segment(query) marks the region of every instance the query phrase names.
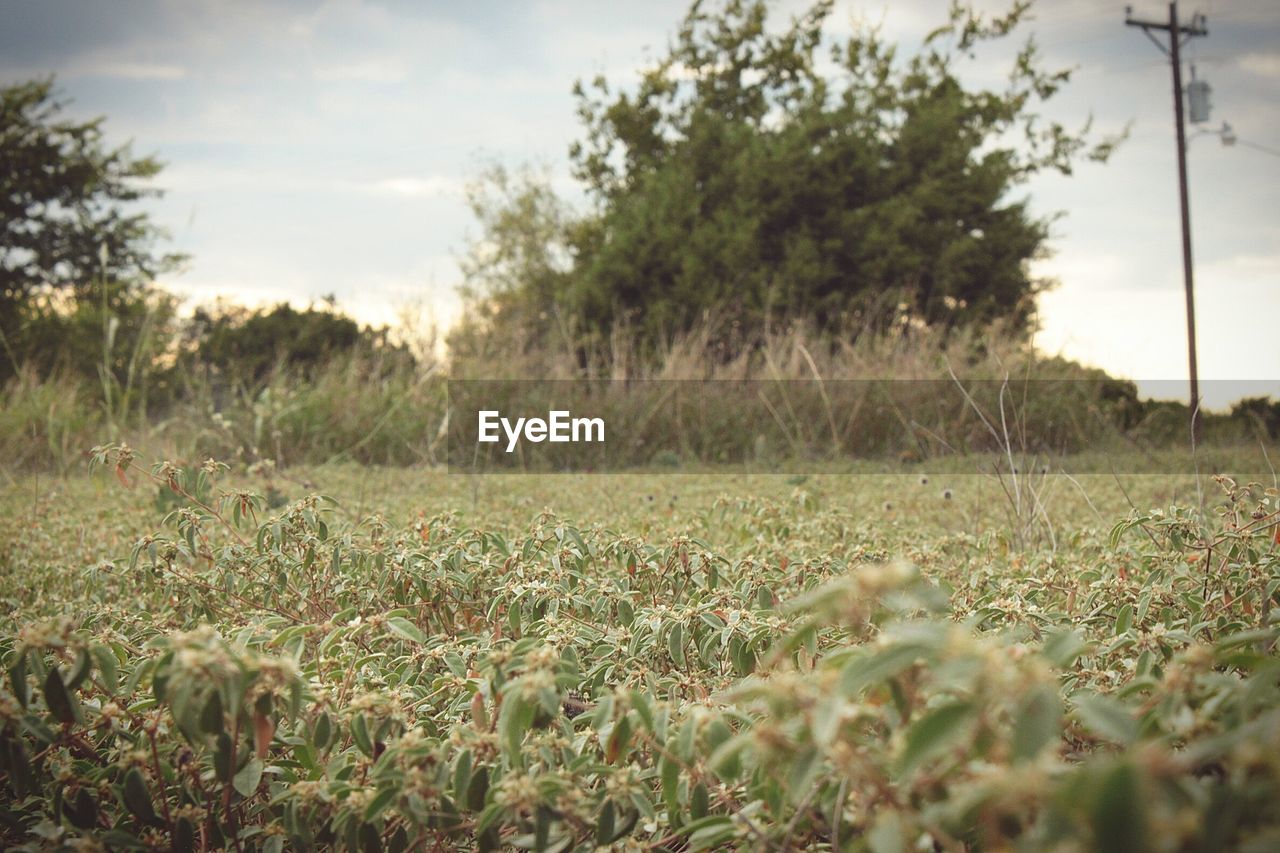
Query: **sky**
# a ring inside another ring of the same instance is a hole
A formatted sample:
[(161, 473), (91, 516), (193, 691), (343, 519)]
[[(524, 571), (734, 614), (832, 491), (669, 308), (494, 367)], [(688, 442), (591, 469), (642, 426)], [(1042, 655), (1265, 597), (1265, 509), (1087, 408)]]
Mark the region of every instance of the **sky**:
[[(107, 116), (107, 137), (168, 164), (157, 183), (167, 194), (149, 208), (192, 262), (160, 283), (196, 303), (223, 297), (249, 305), (288, 300), (303, 305), (332, 293), (343, 308), (366, 322), (395, 322), (405, 313), (446, 326), (458, 313), (459, 258), (476, 234), (464, 191), (488, 163), (544, 168), (558, 191), (574, 202), (583, 199), (569, 172), (568, 146), (582, 135), (570, 87), (599, 73), (623, 86), (662, 53), (688, 4), (683, 0), (410, 2), (266, 0), (0, 0), (0, 85), (54, 73), (75, 117)], [(1179, 395), (1188, 374), (1170, 64), (1139, 29), (1124, 26), (1125, 3), (1106, 0), (1040, 0), (1021, 34), (1035, 36), (1048, 65), (1075, 68), (1070, 84), (1045, 111), (1073, 128), (1089, 117), (1102, 134), (1129, 128), (1129, 137), (1107, 165), (1083, 164), (1070, 177), (1043, 174), (1017, 190), (1039, 215), (1056, 215), (1047, 257), (1034, 270), (1059, 282), (1041, 301), (1040, 347), (1132, 379), (1150, 395)], [(1217, 407), (1245, 394), (1280, 393), (1280, 4), (1272, 0), (1204, 0), (1179, 6), (1182, 17), (1205, 13), (1209, 35), (1189, 42), (1185, 58), (1213, 88), (1211, 122), (1192, 129), (1188, 152), (1200, 371), (1206, 403)], [(827, 29), (836, 38), (869, 24), (910, 53), (945, 16), (945, 0), (837, 0)], [(1007, 50), (978, 60), (965, 73), (976, 83), (995, 81), (1006, 68)], [(1167, 20), (1167, 4), (1134, 0), (1135, 17)], [(774, 13), (779, 23), (808, 4), (778, 0)], [(1228, 121), (1239, 141), (1230, 148), (1213, 132)], [(999, 12), (1005, 4), (979, 0), (977, 7)]]

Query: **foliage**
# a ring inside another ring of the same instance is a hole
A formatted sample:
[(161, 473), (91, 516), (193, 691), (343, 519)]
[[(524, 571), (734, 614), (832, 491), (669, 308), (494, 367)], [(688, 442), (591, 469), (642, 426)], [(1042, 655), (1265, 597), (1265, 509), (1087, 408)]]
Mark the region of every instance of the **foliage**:
[[(1031, 39), (1017, 52), (1004, 90), (966, 86), (964, 65), (983, 45), (1014, 33), (1029, 8), (1019, 1), (1005, 16), (988, 19), (957, 3), (916, 55), (904, 60), (873, 30), (860, 30), (846, 40), (832, 40), (823, 30), (832, 5), (821, 1), (778, 32), (770, 27), (764, 0), (730, 0), (714, 9), (694, 2), (666, 55), (645, 71), (636, 87), (600, 79), (574, 88), (586, 138), (571, 149), (575, 173), (586, 185), (594, 206), (590, 215), (568, 223), (528, 200), (548, 196), (545, 186), (508, 199), (501, 216), (481, 216), (493, 245), (520, 247), (529, 236), (572, 246), (573, 269), (553, 277), (534, 277), (515, 291), (542, 315), (572, 317), (589, 340), (607, 341), (614, 326), (635, 326), (648, 340), (663, 341), (717, 314), (754, 332), (799, 316), (825, 327), (880, 329), (914, 321), (949, 326), (1007, 318), (1025, 327), (1043, 283), (1031, 278), (1026, 264), (1044, 252), (1048, 225), (1011, 193), (1030, 176), (1046, 168), (1068, 173), (1081, 158), (1105, 160), (1115, 141), (1091, 142), (1087, 126), (1076, 133), (1042, 117), (1038, 109), (1067, 83), (1069, 71), (1046, 71)], [(514, 289), (507, 283), (496, 294), (498, 304), (510, 303)]]
[(443, 384), (429, 350), (420, 361), (384, 327), (362, 326), (333, 308), (297, 310), (287, 305), (252, 310), (219, 304), (198, 308), (190, 318), (177, 315), (177, 300), (160, 288), (104, 285), (98, 301), (65, 301), (42, 293), (33, 298), (25, 309), (27, 336), (21, 371), (0, 388), (0, 421), (8, 425), (1, 445), (8, 468), (66, 468), (81, 457), (81, 449), (104, 436), (126, 437), (162, 453), (215, 455), (246, 460), (319, 461), (346, 457), (377, 464), (407, 464), (424, 460), (443, 412)]
[(96, 295), (96, 285), (104, 280), (118, 286), (140, 285), (180, 261), (180, 256), (157, 253), (154, 247), (161, 234), (144, 213), (127, 212), (130, 204), (160, 193), (146, 184), (158, 174), (162, 165), (152, 157), (134, 158), (128, 145), (112, 149), (104, 146), (103, 118), (80, 122), (60, 117), (68, 102), (57, 97), (52, 78), (0, 87), (0, 219), (5, 223), (0, 236), (0, 330), (5, 340), (5, 359), (0, 365), (0, 380), (16, 372), (19, 353), (50, 345), (47, 335), (28, 342), (20, 311), (37, 292), (50, 291), (86, 302)]
[(482, 354), (495, 335), (507, 335), (528, 346), (544, 343), (546, 329), (555, 329), (560, 339), (574, 339), (573, 319), (558, 313), (557, 296), (564, 289), (567, 276), (572, 267), (568, 237), (574, 219), (566, 204), (550, 189), (545, 176), (527, 168), (514, 173), (495, 163), (468, 187), (468, 201), (483, 235), (473, 240), (461, 262), (465, 281), (462, 292), (470, 308), (449, 335), (450, 350), (466, 357)]
[(1239, 400), (1231, 409), (1231, 418), (1245, 423), (1254, 430), (1260, 439), (1275, 441), (1280, 439), (1280, 402), (1269, 398), (1255, 397)]
[[(942, 536), (884, 518), (867, 524), (819, 481), (776, 498), (718, 498), (663, 523), (651, 510), (614, 510), (634, 532), (582, 525), (542, 512), (524, 530), (466, 526), (453, 514), (422, 514), (400, 526), (311, 495), (274, 511), (212, 461), (196, 469), (158, 464), (149, 476), (176, 499), (157, 531), (118, 545), (118, 558), (85, 565), (74, 588), (17, 601), (3, 648), (3, 813), (9, 846), (52, 847), (91, 837), (109, 846), (407, 849), (417, 847), (579, 849), (611, 844), (671, 850), (732, 847), (870, 849), (1043, 847), (1058, 844), (1121, 850), (1269, 846), (1279, 831), (1276, 631), (1270, 614), (1279, 582), (1276, 491), (1225, 480), (1221, 516), (1210, 521), (1178, 508), (1129, 516), (1106, 536), (1079, 527), (1069, 554), (1010, 556), (984, 524)], [(127, 484), (145, 476), (127, 447), (99, 448), (94, 457)], [(70, 573), (50, 540), (16, 560), (49, 578)], [(525, 477), (525, 499), (552, 494)], [(618, 478), (619, 494), (635, 494), (634, 479)], [(902, 510), (921, 517), (923, 492)]]
[(313, 378), (331, 359), (360, 350), (369, 353), (385, 353), (410, 365), (413, 361), (406, 347), (391, 342), (387, 328), (363, 327), (330, 303), (327, 309), (312, 306), (300, 311), (285, 302), (270, 308), (249, 309), (222, 304), (196, 310), (184, 334), (187, 339), (188, 359), (193, 367), (211, 369), (227, 381), (244, 383), (250, 387), (259, 386), (277, 369), (288, 370), (306, 379)]
[(17, 341), (23, 370), (48, 378), (68, 376), (87, 384), (97, 392), (97, 403), (112, 429), (140, 420), (171, 402), (178, 390), (172, 349), (183, 322), (177, 317), (177, 299), (160, 288), (101, 282), (95, 298), (62, 299), (47, 292), (34, 294), (22, 308), (22, 329)]
[[(1167, 452), (1185, 443), (1186, 404), (1138, 400), (1134, 386), (1064, 360), (1043, 358), (994, 327), (984, 333), (917, 328), (900, 335), (848, 337), (797, 324), (727, 358), (716, 330), (704, 326), (646, 360), (640, 337), (615, 335), (611, 352), (583, 363), (574, 347), (536, 346), (482, 335), (483, 346), (441, 362), (428, 349), (415, 361), (382, 329), (361, 329), (359, 341), (347, 352), (311, 353), (307, 360), (290, 366), (287, 343), (275, 350), (282, 359), (256, 383), (233, 366), (213, 367), (200, 357), (201, 326), (170, 317), (168, 301), (108, 305), (108, 322), (118, 316), (108, 360), (113, 370), (83, 374), (69, 367), (44, 375), (30, 366), (0, 390), (0, 458), (9, 470), (65, 471), (80, 463), (82, 449), (113, 434), (154, 456), (300, 465), (346, 460), (375, 465), (445, 464), (449, 439), (465, 426), (448, 393), (450, 380), (485, 380), (487, 400), (500, 410), (529, 414), (536, 375), (538, 392), (588, 390), (589, 382), (562, 383), (585, 375), (604, 387), (589, 403), (594, 412), (642, 441), (608, 446), (609, 467), (649, 467), (661, 458), (684, 467), (742, 462), (763, 468), (840, 469), (913, 460), (935, 466), (942, 456), (985, 465), (1001, 445), (973, 413), (946, 367), (953, 365), (999, 428), (1001, 379), (1010, 377), (1003, 408), (1019, 454), (1054, 465), (1063, 453), (1094, 453), (1093, 461), (1073, 461), (1075, 471), (1112, 464), (1098, 454), (1140, 447), (1155, 454), (1148, 460), (1129, 454), (1123, 464), (1159, 471), (1175, 470)], [(1258, 428), (1252, 418), (1208, 413), (1201, 453), (1204, 462), (1233, 447), (1257, 447)], [(94, 326), (103, 314), (87, 305), (49, 320), (83, 337), (67, 343), (64, 362), (81, 361), (86, 371), (101, 367), (92, 363)], [(561, 446), (544, 445), (538, 456), (508, 460), (530, 468), (584, 461), (553, 458)], [(230, 338), (244, 318), (262, 318), (278, 309), (226, 313)], [(266, 354), (267, 345), (248, 348), (249, 360)], [(307, 323), (308, 312), (294, 311), (295, 322)]]

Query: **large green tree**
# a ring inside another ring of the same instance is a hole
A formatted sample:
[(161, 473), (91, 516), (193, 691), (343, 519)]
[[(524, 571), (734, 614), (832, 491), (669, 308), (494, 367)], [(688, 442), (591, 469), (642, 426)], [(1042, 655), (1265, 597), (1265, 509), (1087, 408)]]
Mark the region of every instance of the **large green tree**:
[(29, 320), (36, 298), (54, 296), (57, 303), (99, 301), (105, 282), (116, 299), (182, 260), (180, 256), (156, 250), (162, 232), (134, 203), (160, 194), (149, 182), (162, 168), (154, 157), (134, 157), (129, 146), (109, 147), (104, 140), (103, 117), (85, 121), (64, 118), (67, 101), (57, 93), (52, 77), (0, 87), (0, 330), (4, 335), (5, 351), (0, 359), (0, 378), (12, 370), (25, 351), (48, 342), (22, 340), (24, 314)]
[(1028, 177), (1047, 168), (1067, 173), (1080, 158), (1106, 159), (1114, 140), (1090, 141), (1088, 123), (1075, 132), (1042, 117), (1039, 108), (1068, 81), (1068, 71), (1045, 71), (1031, 38), (1012, 54), (1011, 72), (998, 90), (969, 86), (964, 66), (983, 44), (1010, 35), (1025, 18), (1029, 4), (1018, 2), (1005, 15), (989, 19), (959, 4), (916, 54), (904, 59), (872, 29), (836, 41), (824, 33), (832, 3), (822, 1), (784, 27), (770, 26), (764, 0), (730, 0), (717, 8), (694, 2), (664, 57), (643, 73), (638, 85), (617, 87), (604, 78), (574, 87), (586, 137), (570, 151), (576, 173), (587, 187), (592, 210), (569, 231), (575, 264), (541, 300), (597, 333), (624, 322), (650, 338), (679, 333), (713, 312), (757, 329), (770, 321), (802, 317), (832, 328), (918, 321), (945, 325), (1008, 319), (1026, 325), (1041, 285), (1029, 272), (1028, 263), (1044, 251), (1048, 228), (1014, 192)]

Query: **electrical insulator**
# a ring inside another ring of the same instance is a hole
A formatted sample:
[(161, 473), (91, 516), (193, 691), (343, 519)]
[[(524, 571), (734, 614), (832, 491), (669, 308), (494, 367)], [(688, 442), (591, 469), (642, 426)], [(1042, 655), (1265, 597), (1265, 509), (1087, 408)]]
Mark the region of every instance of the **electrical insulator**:
[(1194, 79), (1187, 85), (1187, 97), (1190, 123), (1197, 124), (1208, 122), (1210, 115), (1210, 94), (1211, 90), (1209, 84), (1203, 80)]

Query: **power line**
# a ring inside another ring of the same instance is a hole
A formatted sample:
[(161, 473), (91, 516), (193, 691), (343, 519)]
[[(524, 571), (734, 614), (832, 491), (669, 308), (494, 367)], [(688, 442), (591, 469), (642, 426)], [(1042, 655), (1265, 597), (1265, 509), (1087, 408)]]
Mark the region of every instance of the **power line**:
[(1262, 152), (1280, 158), (1280, 149), (1274, 148), (1245, 140), (1236, 139), (1236, 143)]

